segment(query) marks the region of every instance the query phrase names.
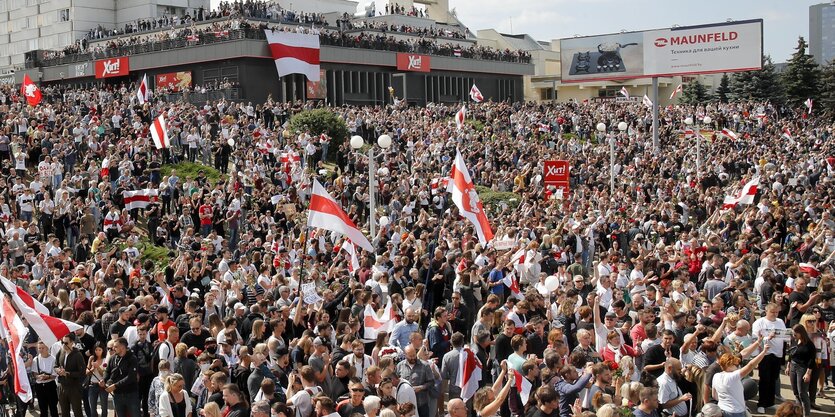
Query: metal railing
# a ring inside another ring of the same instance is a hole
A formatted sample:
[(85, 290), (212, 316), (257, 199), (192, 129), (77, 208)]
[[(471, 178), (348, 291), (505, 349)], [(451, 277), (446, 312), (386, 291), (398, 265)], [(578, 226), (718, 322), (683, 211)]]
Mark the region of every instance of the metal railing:
[(211, 90), (204, 92), (197, 92), (193, 91), (172, 93), (167, 93), (159, 97), (164, 101), (177, 103), (176, 102), (186, 101), (194, 105), (200, 105), (205, 103), (208, 101), (214, 101), (224, 99), (230, 101), (238, 101), (242, 99), (240, 88), (227, 88), (225, 89)]

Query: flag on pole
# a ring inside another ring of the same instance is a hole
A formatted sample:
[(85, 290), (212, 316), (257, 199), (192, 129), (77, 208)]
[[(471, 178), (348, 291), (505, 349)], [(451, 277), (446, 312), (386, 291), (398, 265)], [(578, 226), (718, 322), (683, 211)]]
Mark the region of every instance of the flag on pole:
[(31, 106), (35, 106), (41, 102), (42, 96), (41, 92), (39, 88), (31, 79), (28, 74), (25, 74), (23, 82), (21, 88), (21, 94), (26, 98), (27, 104)]
[(341, 249), (347, 253), (350, 258), (348, 264), (348, 269), (351, 274), (358, 270), (360, 266), (354, 245), (350, 240), (346, 239), (343, 243)]
[(648, 107), (652, 107), (653, 105), (653, 103), (647, 95), (645, 94), (643, 97), (642, 101), (644, 105)]
[(140, 208), (145, 209), (152, 203), (158, 202), (158, 189), (141, 189), (143, 190), (129, 191), (123, 191), (123, 199), (125, 208), (129, 210)]
[(320, 35), (278, 31), (265, 30), (268, 44), (278, 72), (279, 77), (295, 73), (304, 74), (309, 81), (320, 82)]
[(24, 360), (21, 356), (23, 345), (29, 330), (17, 315), (7, 297), (0, 291), (0, 318), (2, 321), (2, 326), (7, 334), (7, 341), (9, 345), (9, 353), (14, 363), (9, 365), (14, 367), (14, 391), (23, 402), (29, 402), (32, 398), (32, 389), (29, 382), (27, 369)]
[(151, 134), (154, 144), (157, 149), (164, 149), (170, 147), (170, 141), (168, 135), (166, 123), (164, 118), (164, 114), (162, 114), (155, 119), (151, 126)]
[(448, 177), (443, 177), (441, 178), (436, 178), (431, 180), (430, 185), (431, 190), (431, 194), (437, 194), (440, 192), (447, 190), (450, 178)]
[(723, 135), (731, 139), (735, 140), (739, 139), (738, 138), (737, 134), (729, 129), (725, 128), (721, 130), (722, 135)]
[(511, 296), (519, 300), (524, 299), (518, 281), (516, 277), (516, 271), (510, 271), (507, 275), (503, 277), (502, 281), (507, 288), (511, 290)]
[(466, 107), (465, 105), (456, 113), (455, 118), (457, 129), (461, 129), (463, 127), (466, 116)]
[(802, 272), (807, 273), (810, 277), (814, 278), (819, 276), (822, 274), (821, 273), (818, 268), (813, 265), (814, 264), (806, 263), (800, 263), (799, 266), (799, 270)]
[[(23, 290), (7, 279), (3, 277), (2, 284), (11, 297), (11, 300), (32, 328), (46, 345), (50, 346), (56, 343), (69, 333), (82, 328), (80, 325), (41, 313), (31, 306), (18, 295)], [(35, 300), (29, 296), (30, 302)]]
[(531, 393), (532, 387), (532, 383), (526, 379), (519, 371), (514, 369), (512, 370), (515, 381), (515, 386), (519, 394), (522, 405), (526, 405), (529, 399)]
[(759, 177), (754, 177), (753, 179), (746, 183), (740, 191), (734, 196), (727, 195), (723, 202), (722, 210), (728, 210), (734, 208), (739, 204), (748, 205), (752, 204), (755, 196), (758, 190), (759, 181)]
[(480, 91), (475, 84), (473, 84), (470, 91), (470, 98), (474, 101), (478, 103), (482, 102), (484, 99)]
[(339, 233), (346, 236), (352, 242), (369, 252), (374, 252), (374, 248), (368, 240), (338, 204), (318, 181), (314, 179), (313, 190), (309, 206), (308, 227), (316, 227)]
[(623, 95), (626, 99), (630, 98), (630, 96), (628, 90), (624, 87), (626, 86), (622, 86), (621, 91), (620, 89), (619, 94)]
[(109, 171), (110, 161), (108, 157), (105, 157), (102, 162), (100, 172), (100, 178), (109, 177)]
[(379, 317), (370, 304), (366, 304), (363, 315), (364, 331), (364, 339), (369, 340), (375, 340), (379, 332), (384, 331), (389, 332), (394, 324), (391, 318), (391, 301), (389, 300), (383, 314)]
[(808, 98), (804, 103), (804, 104), (807, 108), (807, 114), (811, 114), (813, 106), (813, 100), (810, 98)]
[(450, 176), (449, 186), (447, 191), (451, 194), (452, 200), (458, 208), (461, 215), (472, 223), (477, 233), (480, 242), (483, 246), (493, 239), (494, 236), (482, 204), (468, 171), (464, 160), (459, 150), (456, 150), (456, 156)]
[(467, 344), (459, 353), (459, 360), (458, 373), (456, 383), (461, 389), (460, 398), (465, 402), (469, 400), (479, 388), (479, 383), (482, 379), (482, 365), (477, 356), (472, 351)]
[(141, 82), (136, 93), (137, 99), (140, 105), (144, 104), (149, 101), (150, 96), (150, 92), (147, 78), (147, 74), (144, 74)]
[(672, 100), (676, 97), (675, 96), (683, 91), (683, 87), (682, 84), (679, 84), (672, 92), (669, 99)]

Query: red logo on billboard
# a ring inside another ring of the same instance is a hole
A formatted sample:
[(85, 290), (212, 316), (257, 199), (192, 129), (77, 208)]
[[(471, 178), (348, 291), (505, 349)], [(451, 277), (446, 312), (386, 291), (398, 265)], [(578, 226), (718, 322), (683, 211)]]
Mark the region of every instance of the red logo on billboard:
[(128, 57), (117, 57), (119, 58), (114, 58), (99, 60), (95, 61), (95, 77), (99, 79), (104, 78), (123, 76), (128, 75), (129, 71), (129, 61)]
[(156, 79), (155, 86), (158, 88), (169, 88), (173, 93), (190, 87), (192, 83), (192, 75), (191, 71), (182, 71), (184, 72), (165, 73), (156, 75)]
[(547, 187), (552, 185), (560, 189), (562, 189), (564, 194), (567, 194), (569, 190), (569, 185), (570, 171), (569, 162), (565, 160), (550, 160), (544, 162), (544, 183)]
[(662, 37), (663, 38), (658, 38), (654, 41), (654, 45), (657, 47), (663, 47), (667, 46), (668, 42), (668, 40), (667, 39)]
[(403, 71), (430, 72), (430, 57), (426, 55), (399, 53), (397, 55), (397, 69)]

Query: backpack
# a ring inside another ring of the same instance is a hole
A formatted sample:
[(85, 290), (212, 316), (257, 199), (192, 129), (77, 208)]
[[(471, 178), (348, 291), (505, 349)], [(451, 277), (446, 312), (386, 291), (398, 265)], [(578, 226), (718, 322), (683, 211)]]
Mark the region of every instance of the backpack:
[(172, 350), (174, 348), (167, 340), (160, 343), (157, 343), (153, 350), (152, 355), (150, 359), (150, 364), (151, 374), (157, 375), (159, 371), (160, 353), (161, 346), (168, 344)]
[[(137, 369), (140, 375), (143, 376), (151, 375), (152, 370), (153, 356), (154, 354), (150, 348), (150, 344), (146, 343), (136, 343), (131, 349), (132, 352), (137, 361)], [(159, 359), (158, 351), (156, 352), (157, 364), (157, 368), (158, 368)], [(154, 374), (159, 370), (157, 369), (153, 370)]]

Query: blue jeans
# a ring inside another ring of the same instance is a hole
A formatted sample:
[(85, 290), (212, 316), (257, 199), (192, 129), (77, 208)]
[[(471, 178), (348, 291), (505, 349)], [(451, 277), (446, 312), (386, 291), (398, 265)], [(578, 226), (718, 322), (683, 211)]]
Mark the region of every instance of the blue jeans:
[(813, 384), (817, 382), (813, 379), (806, 383), (803, 378), (808, 369), (792, 362), (790, 365), (790, 378), (792, 390), (798, 402), (803, 408), (805, 412), (805, 415), (809, 415), (811, 410), (810, 393), (810, 383)]
[(745, 417), (747, 416), (745, 412), (737, 413), (727, 412), (723, 411), (723, 417)]
[[(108, 394), (105, 390), (94, 383), (91, 383), (87, 391), (87, 395), (89, 408), (87, 412), (88, 417), (107, 417), (108, 413)], [(97, 411), (97, 407), (101, 405), (102, 410), (100, 414)]]
[(138, 392), (134, 391), (129, 393), (114, 393), (113, 397), (114, 405), (114, 409), (116, 417), (141, 417)]

